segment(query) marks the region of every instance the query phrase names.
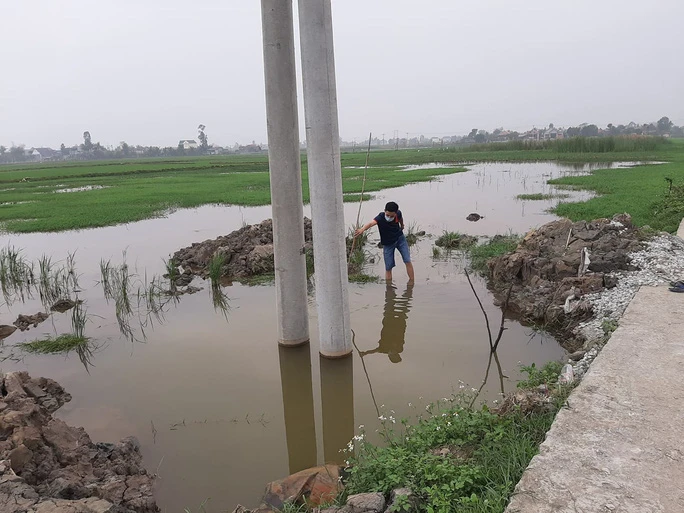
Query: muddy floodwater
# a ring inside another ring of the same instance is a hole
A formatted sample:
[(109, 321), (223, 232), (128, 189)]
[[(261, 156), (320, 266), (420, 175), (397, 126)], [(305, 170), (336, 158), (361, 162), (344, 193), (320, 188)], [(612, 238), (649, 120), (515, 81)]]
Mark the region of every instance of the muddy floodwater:
[[(70, 313), (54, 313), (47, 321), (26, 332), (17, 331), (4, 341), (2, 371), (21, 370), (58, 380), (74, 398), (57, 413), (71, 425), (83, 426), (95, 441), (112, 441), (132, 434), (140, 440), (147, 469), (160, 475), (156, 493), (163, 512), (182, 512), (186, 506), (193, 511), (208, 497), (207, 511), (230, 511), (235, 504), (256, 505), (267, 482), (319, 463), (344, 461), (340, 452), (362, 424), (371, 435), (379, 424), (377, 410), (398, 419), (418, 415), (429, 402), (458, 393), (460, 384), (480, 388), (490, 354), (483, 316), (462, 271), (465, 261), (459, 254), (433, 259), (434, 239), (445, 229), (481, 236), (524, 232), (556, 218), (546, 211), (558, 201), (518, 201), (517, 194), (554, 192), (545, 181), (568, 174), (587, 173), (588, 166), (567, 167), (548, 163), (514, 164), (471, 164), (468, 172), (445, 176), (436, 181), (381, 191), (362, 206), (362, 223), (374, 217), (390, 199), (399, 203), (408, 225), (414, 222), (429, 234), (411, 249), (416, 271), (416, 285), (409, 287), (402, 263), (395, 270), (394, 284), (350, 284), (351, 321), (361, 353), (340, 362), (319, 359), (314, 286), (310, 292), (311, 345), (287, 351), (276, 346), (275, 287), (227, 285), (228, 311), (213, 308), (207, 283), (193, 281), (204, 290), (167, 304), (163, 316), (130, 320), (134, 340), (121, 334), (112, 303), (104, 300), (100, 271), (101, 258), (120, 265), (124, 258), (139, 282), (164, 273), (163, 259), (180, 248), (270, 218), (270, 207), (243, 208), (210, 206), (174, 212), (162, 218), (107, 228), (52, 234), (3, 235), (0, 244), (21, 248), (24, 256), (36, 261), (43, 253), (63, 262), (73, 251), (89, 321), (84, 329), (94, 344), (87, 369), (76, 354), (33, 356), (11, 346), (20, 342), (71, 331)], [(511, 389), (519, 377), (519, 362), (543, 364), (564, 354), (555, 340), (509, 319), (498, 351), (503, 377), (493, 365), (481, 398), (492, 400), (504, 389)], [(38, 299), (2, 306), (0, 323), (11, 324), (18, 314), (33, 314), (43, 309)], [(495, 328), (501, 315), (481, 279), (473, 281)], [(376, 258), (367, 272), (383, 276), (382, 257), (374, 230), (368, 249)], [(345, 204), (345, 223), (352, 226), (356, 219), (358, 204)], [(472, 211), (485, 217), (476, 223), (465, 220)], [(587, 199), (587, 193), (569, 192), (574, 200)], [(90, 191), (73, 192), (74, 201)]]

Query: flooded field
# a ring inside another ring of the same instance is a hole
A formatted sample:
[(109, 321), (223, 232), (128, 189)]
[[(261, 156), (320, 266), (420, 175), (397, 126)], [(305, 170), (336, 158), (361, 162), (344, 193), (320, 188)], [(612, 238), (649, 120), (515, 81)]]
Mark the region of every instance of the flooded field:
[[(28, 370), (32, 375), (55, 378), (74, 398), (57, 413), (68, 423), (84, 427), (95, 441), (110, 441), (132, 434), (140, 440), (147, 469), (160, 475), (156, 496), (163, 511), (180, 512), (210, 498), (207, 511), (229, 511), (237, 503), (256, 505), (267, 482), (318, 463), (344, 461), (341, 451), (362, 423), (371, 434), (378, 425), (378, 413), (399, 419), (420, 414), (428, 403), (458, 392), (461, 382), (479, 389), (488, 366), (489, 346), (483, 316), (462, 270), (466, 260), (458, 253), (433, 259), (434, 238), (446, 229), (481, 236), (523, 232), (556, 218), (547, 211), (559, 200), (519, 201), (516, 195), (557, 192), (545, 181), (569, 174), (587, 173), (588, 166), (566, 167), (551, 163), (470, 165), (468, 172), (446, 176), (437, 181), (384, 190), (362, 206), (362, 221), (372, 219), (390, 199), (399, 203), (408, 225), (414, 222), (429, 235), (412, 248), (417, 283), (409, 287), (402, 264), (395, 269), (394, 284), (350, 284), (351, 320), (360, 352), (343, 361), (321, 360), (318, 355), (314, 285), (310, 293), (311, 345), (286, 351), (276, 345), (275, 288), (271, 285), (256, 286), (230, 285), (223, 289), (228, 298), (226, 311), (213, 307), (208, 283), (192, 282), (203, 290), (167, 303), (162, 314), (150, 316), (135, 302), (128, 333), (122, 333), (114, 302), (105, 300), (100, 266), (103, 259), (117, 266), (127, 262), (132, 283), (142, 285), (165, 272), (164, 259), (179, 248), (270, 218), (270, 207), (241, 208), (207, 206), (133, 224), (76, 232), (1, 236), (0, 246), (20, 248), (24, 257), (36, 262), (44, 254), (63, 264), (72, 252), (88, 320), (84, 329), (92, 343), (86, 366), (78, 355), (31, 355), (11, 346), (47, 335), (54, 336), (71, 331), (71, 313), (54, 313), (38, 327), (16, 332), (3, 341), (1, 371)], [(497, 354), (502, 373), (492, 364), (481, 398), (491, 400), (515, 386), (520, 362), (543, 364), (564, 354), (555, 340), (509, 319)], [(38, 298), (3, 305), (1, 323), (10, 325), (19, 314), (33, 314), (44, 309)], [(501, 315), (481, 279), (473, 283), (495, 327)], [(374, 230), (368, 249), (376, 258), (367, 273), (383, 276), (382, 257)], [(356, 221), (358, 204), (345, 204), (345, 223), (350, 226)], [(564, 191), (575, 201), (589, 198), (586, 192)], [(476, 223), (465, 220), (472, 211), (485, 217)]]

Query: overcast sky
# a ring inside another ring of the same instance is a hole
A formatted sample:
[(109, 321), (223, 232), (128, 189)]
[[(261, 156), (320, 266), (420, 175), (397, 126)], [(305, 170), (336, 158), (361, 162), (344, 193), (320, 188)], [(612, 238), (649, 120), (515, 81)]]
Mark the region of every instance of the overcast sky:
[[(500, 126), (519, 130), (551, 124), (567, 126), (589, 121), (601, 125), (653, 121), (667, 114), (676, 124), (684, 124), (684, 33), (681, 28), (684, 12), (683, 0), (567, 0), (563, 2), (494, 0), (332, 0), (341, 134), (345, 140), (366, 138), (369, 132), (389, 138), (395, 132), (433, 136), (465, 134), (475, 127), (490, 130)], [(91, 131), (93, 142), (116, 146), (121, 140), (134, 144), (176, 146), (179, 139), (196, 138), (197, 124), (205, 124), (210, 143), (227, 144), (266, 141), (260, 6), (259, 0), (42, 0), (1, 1), (0, 6), (0, 145), (55, 146), (81, 143), (83, 130)]]

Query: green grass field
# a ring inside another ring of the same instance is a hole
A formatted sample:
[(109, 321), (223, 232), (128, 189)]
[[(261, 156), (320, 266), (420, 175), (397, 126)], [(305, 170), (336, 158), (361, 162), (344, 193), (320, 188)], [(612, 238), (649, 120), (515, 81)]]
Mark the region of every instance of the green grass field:
[[(189, 208), (209, 204), (254, 206), (270, 204), (270, 191), (267, 156), (263, 155), (238, 155), (222, 157), (151, 159), (0, 166), (0, 224), (8, 232), (57, 231), (107, 226), (155, 217), (176, 208)], [(684, 141), (647, 141), (643, 144), (617, 144), (608, 140), (601, 144), (591, 141), (560, 145), (548, 144), (536, 147), (503, 143), (461, 148), (438, 148), (372, 152), (365, 189), (368, 193), (416, 182), (433, 180), (436, 176), (465, 171), (460, 165), (465, 162), (508, 161), (612, 162), (617, 161), (664, 161), (668, 163), (627, 169), (598, 170), (589, 176), (563, 178), (552, 183), (597, 191), (602, 196), (583, 203), (560, 203), (556, 213), (575, 219), (589, 219), (626, 211), (632, 215), (636, 223), (673, 231), (679, 210), (670, 203), (665, 215), (661, 206), (667, 191), (666, 176), (678, 184), (684, 184)], [(343, 185), (346, 201), (357, 201), (361, 190), (365, 152), (342, 154)], [(401, 166), (431, 162), (449, 163), (450, 167), (434, 169), (402, 170)], [(305, 157), (302, 169), (304, 199), (308, 203), (308, 187)], [(96, 189), (58, 193), (54, 191), (88, 186)]]
[(617, 213), (628, 212), (638, 226), (648, 225), (655, 229), (671, 232), (675, 232), (684, 215), (684, 199), (673, 197), (669, 194), (669, 182), (665, 179), (671, 179), (676, 187), (684, 184), (684, 140), (675, 140), (648, 158), (635, 159), (666, 162), (662, 164), (643, 165), (625, 169), (610, 169), (598, 170), (587, 176), (566, 177), (550, 181), (550, 183), (568, 186), (575, 188), (595, 191), (600, 195), (588, 201), (579, 203), (560, 203), (555, 210), (557, 214), (575, 220), (588, 220), (603, 217), (609, 217)]
[[(249, 206), (270, 204), (270, 187), (266, 155), (166, 160), (151, 159), (114, 162), (108, 161), (72, 164), (0, 166), (0, 220), (5, 230), (12, 232), (57, 231), (105, 226), (136, 221), (160, 215), (175, 208), (187, 208), (210, 204), (227, 204)], [(427, 169), (405, 171), (380, 154), (373, 156), (373, 167), (368, 168), (365, 192), (372, 192), (416, 182), (433, 180), (435, 176), (465, 171), (462, 167)], [(343, 184), (346, 201), (358, 201), (362, 186), (363, 168), (343, 169)], [(303, 199), (308, 203), (308, 182), (305, 162), (303, 162)], [(353, 166), (357, 164), (356, 154), (350, 154), (351, 158), (343, 157), (343, 166)], [(55, 191), (95, 186), (95, 189), (64, 192)]]

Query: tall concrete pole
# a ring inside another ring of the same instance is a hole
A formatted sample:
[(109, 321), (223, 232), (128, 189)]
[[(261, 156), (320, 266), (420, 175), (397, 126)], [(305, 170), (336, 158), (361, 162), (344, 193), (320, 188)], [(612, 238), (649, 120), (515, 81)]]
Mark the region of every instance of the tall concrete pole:
[(292, 0), (262, 0), (262, 20), (270, 181), (274, 239), (276, 292), (279, 344), (287, 346), (298, 345), (309, 341), (306, 265), (304, 251), (303, 207), (296, 82)]
[(309, 184), (312, 211), (316, 286), (320, 341), (320, 352), (323, 357), (335, 358), (349, 355), (352, 349), (347, 285), (348, 285), (340, 155), (331, 7), (331, 0), (299, 0), (299, 15), (307, 147)]

